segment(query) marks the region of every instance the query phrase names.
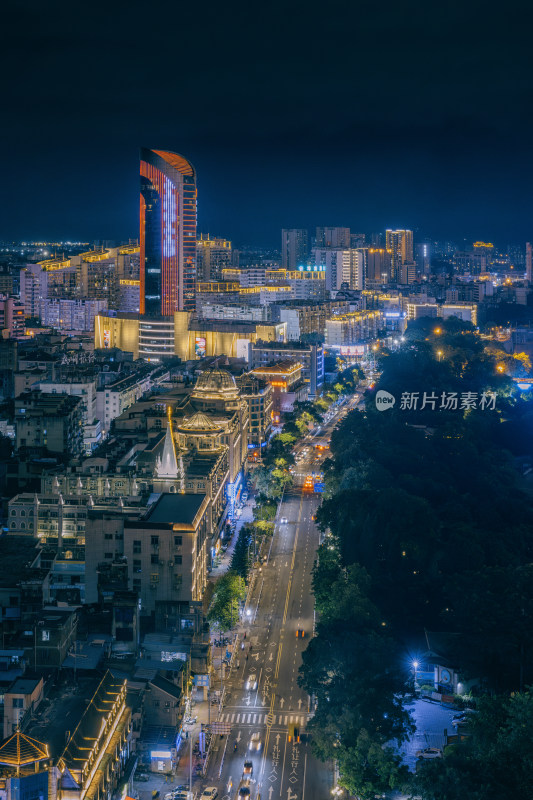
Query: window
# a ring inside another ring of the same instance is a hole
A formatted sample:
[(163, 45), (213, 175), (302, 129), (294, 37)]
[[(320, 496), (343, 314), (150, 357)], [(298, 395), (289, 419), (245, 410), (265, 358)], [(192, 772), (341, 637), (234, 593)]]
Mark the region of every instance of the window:
[(26, 514), (25, 510), (22, 509), (20, 513), (21, 516), (24, 517), (26, 516)]
[(156, 584), (159, 583), (159, 573), (151, 573), (150, 577), (150, 581), (152, 584)]
[(141, 579), (133, 579), (133, 590), (138, 591), (142, 590), (141, 589)]
[(41, 641), (45, 642), (50, 641), (50, 631), (48, 630), (42, 630), (41, 633)]
[(141, 540), (134, 540), (133, 543), (133, 554), (141, 554), (142, 544)]
[(104, 539), (107, 540), (111, 540), (113, 539), (113, 535), (111, 533), (108, 533), (104, 534)]
[(181, 565), (182, 563), (182, 556), (180, 555), (174, 557), (174, 563), (177, 565)]
[(182, 536), (174, 536), (174, 545), (177, 546), (181, 546), (182, 544)]
[(140, 574), (141, 572), (141, 560), (133, 560), (133, 573), (136, 574)]
[(158, 554), (151, 554), (151, 563), (152, 565), (156, 564), (155, 565), (159, 564), (159, 558)]
[(107, 559), (111, 559), (113, 558), (113, 554), (111, 553), (104, 553), (104, 558)]
[(13, 698), (13, 703), (12, 701), (13, 708), (23, 708), (24, 706), (24, 699), (22, 698)]
[(151, 536), (151, 545), (155, 547), (159, 547), (159, 536)]

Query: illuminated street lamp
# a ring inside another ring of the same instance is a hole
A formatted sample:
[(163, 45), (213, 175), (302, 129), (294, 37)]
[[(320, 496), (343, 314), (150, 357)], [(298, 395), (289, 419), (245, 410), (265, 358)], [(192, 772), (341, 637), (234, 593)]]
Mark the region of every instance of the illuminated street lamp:
[(438, 350), (437, 352), (439, 363), (441, 360), (442, 354), (443, 354), (441, 350)]
[(414, 687), (416, 691), (417, 685), (417, 671), (419, 664), (420, 663), (416, 660), (412, 661), (412, 665), (414, 669)]

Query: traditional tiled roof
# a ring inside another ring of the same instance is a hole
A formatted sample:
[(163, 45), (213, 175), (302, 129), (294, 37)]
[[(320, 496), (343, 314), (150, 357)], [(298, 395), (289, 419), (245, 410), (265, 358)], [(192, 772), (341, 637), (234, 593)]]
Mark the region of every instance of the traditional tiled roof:
[(49, 758), (47, 745), (40, 742), (26, 735), (17, 730), (11, 737), (3, 741), (0, 745), (0, 764), (5, 764), (18, 767), (34, 763)]

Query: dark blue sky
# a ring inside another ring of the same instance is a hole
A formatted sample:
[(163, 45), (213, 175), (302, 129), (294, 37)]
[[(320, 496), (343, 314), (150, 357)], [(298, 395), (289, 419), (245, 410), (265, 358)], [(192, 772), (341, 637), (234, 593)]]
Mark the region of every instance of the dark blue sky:
[(483, 238), (500, 242), (523, 241), (533, 236), (531, 127), (533, 111), (533, 56), (530, 6), (510, 1), (494, 13), (486, 2), (348, 2), (337, 0), (317, 6), (301, 2), (245, 3), (117, 2), (86, 6), (29, 0), (3, 17), (2, 88), (2, 162), (0, 238), (120, 239), (138, 235), (138, 149), (140, 145), (179, 151), (193, 162), (198, 173), (199, 229), (243, 242), (278, 245), (280, 227), (337, 224), (368, 232), (406, 225), (434, 238)]

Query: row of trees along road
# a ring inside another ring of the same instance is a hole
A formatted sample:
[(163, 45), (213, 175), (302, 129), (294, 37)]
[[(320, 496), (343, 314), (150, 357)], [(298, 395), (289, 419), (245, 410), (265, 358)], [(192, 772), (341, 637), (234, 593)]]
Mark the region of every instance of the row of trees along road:
[[(522, 397), (510, 375), (518, 362), (529, 371), (528, 359), (505, 360), (498, 346), (459, 320), (420, 320), (409, 325), (401, 352), (381, 354), (379, 386), (397, 397), (396, 405), (384, 413), (376, 410), (373, 393), (368, 399), (364, 413), (352, 412), (333, 433), (324, 501), (318, 513), (318, 524), (328, 533), (318, 553), (313, 580), (318, 617), (317, 634), (306, 650), (300, 675), (300, 685), (319, 700), (312, 724), (315, 752), (322, 758), (337, 758), (343, 783), (357, 798), (373, 798), (377, 792), (409, 785), (410, 779), (392, 748), (411, 734), (412, 724), (404, 709), (409, 676), (407, 657), (411, 642), (422, 639), (424, 630), (453, 633), (451, 658), (466, 679), (477, 678), (479, 694), (498, 698), (494, 707), (487, 700), (484, 715), (500, 714), (501, 703), (533, 681), (533, 513), (530, 488), (516, 467), (516, 457), (533, 454), (533, 403)], [(403, 392), (459, 393), (497, 392), (495, 410), (402, 410), (398, 401)], [(428, 768), (433, 776), (441, 770), (464, 768), (460, 757), (439, 759)], [(428, 789), (430, 781), (416, 785), (420, 797), (442, 800), (456, 796)], [(524, 699), (523, 715), (533, 703)]]
[(341, 395), (353, 392), (361, 375), (360, 370), (348, 369), (341, 373), (334, 386), (326, 383), (321, 394), (315, 401), (297, 404), (293, 413), (288, 415), (281, 432), (272, 438), (262, 465), (255, 470), (252, 478), (256, 492), (253, 523), (242, 525), (239, 531), (228, 573), (217, 580), (210, 602), (207, 617), (212, 626), (221, 631), (227, 631), (237, 623), (240, 603), (245, 597), (250, 569), (264, 539), (273, 535), (274, 522), (279, 502), (285, 489), (293, 483), (290, 468), (294, 463), (292, 452), (294, 444), (305, 436), (313, 426), (322, 420), (324, 414)]

